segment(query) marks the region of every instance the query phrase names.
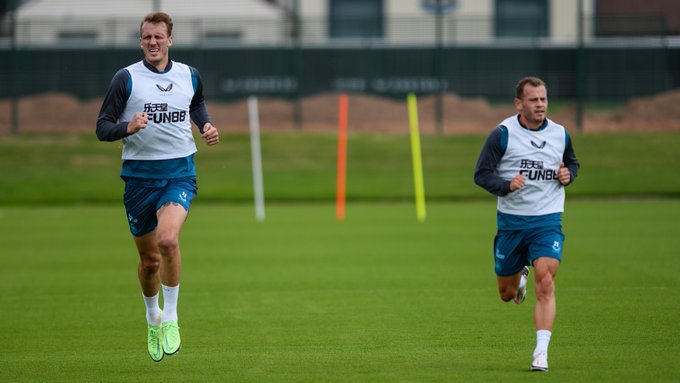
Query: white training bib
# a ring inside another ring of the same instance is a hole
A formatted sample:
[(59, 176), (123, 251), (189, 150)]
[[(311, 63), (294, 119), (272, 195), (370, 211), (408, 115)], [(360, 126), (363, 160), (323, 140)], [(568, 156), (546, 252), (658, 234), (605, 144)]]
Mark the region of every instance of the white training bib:
[(506, 180), (510, 180), (520, 173), (525, 174), (526, 178), (524, 187), (499, 198), (497, 206), (500, 212), (514, 215), (535, 216), (563, 212), (565, 196), (564, 187), (560, 183), (557, 176), (566, 146), (566, 131), (564, 127), (548, 119), (546, 128), (536, 131), (526, 129), (519, 124), (517, 116), (512, 116), (501, 123), (508, 131), (507, 149), (498, 166), (498, 175)]
[(185, 157), (198, 151), (193, 138), (189, 110), (191, 102), (195, 92), (192, 80), (191, 69), (185, 64), (174, 62), (170, 70), (164, 73), (157, 73), (150, 70), (140, 61), (125, 68), (130, 73), (132, 86), (131, 93), (120, 119), (122, 121), (130, 121), (134, 116), (136, 112), (147, 112), (149, 120), (147, 127), (132, 135), (125, 137), (122, 155), (123, 160), (161, 160)]

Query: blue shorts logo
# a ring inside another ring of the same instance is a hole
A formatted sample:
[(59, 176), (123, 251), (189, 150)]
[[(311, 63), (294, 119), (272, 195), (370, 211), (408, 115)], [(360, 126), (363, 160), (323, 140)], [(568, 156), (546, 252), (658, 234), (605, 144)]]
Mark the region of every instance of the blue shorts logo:
[(187, 193), (185, 192), (181, 192), (179, 196), (180, 199), (184, 202), (186, 202), (187, 198)]
[(132, 231), (136, 231), (136, 224), (139, 221), (130, 214), (128, 214), (128, 217), (129, 225)]
[(506, 256), (504, 254), (500, 253), (498, 249), (496, 249), (495, 256), (497, 258), (501, 260), (504, 260)]
[(553, 246), (552, 244), (553, 251), (558, 252), (560, 251), (560, 243), (558, 241), (554, 241)]

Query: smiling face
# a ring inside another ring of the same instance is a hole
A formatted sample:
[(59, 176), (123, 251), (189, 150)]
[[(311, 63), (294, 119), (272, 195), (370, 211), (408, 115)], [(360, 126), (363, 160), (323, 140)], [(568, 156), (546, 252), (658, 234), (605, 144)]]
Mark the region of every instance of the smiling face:
[(167, 66), (169, 59), (168, 54), (169, 48), (172, 44), (172, 36), (169, 36), (166, 24), (161, 22), (161, 23), (144, 22), (141, 27), (140, 45), (143, 51), (145, 60), (162, 72)]
[(539, 128), (543, 123), (546, 117), (548, 104), (546, 87), (544, 85), (534, 86), (528, 83), (524, 85), (524, 86), (521, 98), (515, 98), (514, 103), (520, 115), (520, 122), (530, 129), (535, 130)]

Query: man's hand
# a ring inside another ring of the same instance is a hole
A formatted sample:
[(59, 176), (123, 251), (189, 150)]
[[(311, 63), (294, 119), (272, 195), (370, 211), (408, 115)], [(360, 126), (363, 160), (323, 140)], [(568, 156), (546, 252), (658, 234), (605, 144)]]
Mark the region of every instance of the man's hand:
[(127, 129), (127, 134), (132, 134), (136, 133), (142, 129), (146, 128), (148, 124), (148, 116), (146, 112), (136, 112), (132, 119), (128, 124)]
[(212, 124), (208, 122), (203, 127), (201, 137), (203, 137), (208, 145), (216, 145), (219, 141), (219, 134), (217, 130)]
[(564, 163), (561, 163), (557, 174), (559, 182), (563, 185), (567, 185), (571, 180), (571, 175), (567, 167), (565, 167)]
[(510, 183), (510, 192), (520, 189), (524, 186), (526, 177), (525, 175), (520, 173), (513, 178)]

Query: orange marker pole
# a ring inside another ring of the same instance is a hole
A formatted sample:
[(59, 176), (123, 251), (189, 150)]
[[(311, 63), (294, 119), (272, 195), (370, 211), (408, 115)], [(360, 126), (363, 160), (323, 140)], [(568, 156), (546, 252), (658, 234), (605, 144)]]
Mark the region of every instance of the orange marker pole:
[(338, 108), (338, 143), (337, 166), (337, 176), (336, 207), (336, 218), (340, 221), (344, 220), (345, 216), (346, 182), (347, 148), (347, 126), (348, 104), (348, 98), (346, 94), (340, 94)]

